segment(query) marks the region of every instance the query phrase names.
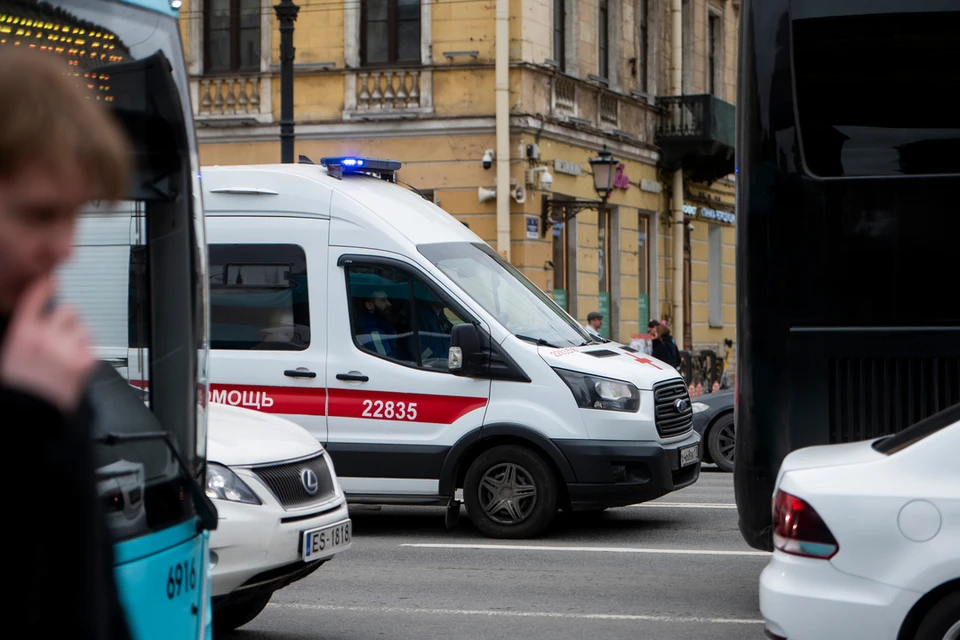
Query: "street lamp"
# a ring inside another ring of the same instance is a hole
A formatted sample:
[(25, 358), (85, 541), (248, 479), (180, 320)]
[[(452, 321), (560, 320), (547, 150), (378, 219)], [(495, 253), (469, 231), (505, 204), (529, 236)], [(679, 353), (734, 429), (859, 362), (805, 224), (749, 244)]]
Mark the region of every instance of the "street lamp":
[[(598, 156), (588, 161), (592, 169), (594, 188), (600, 200), (596, 201), (582, 200), (554, 200), (545, 195), (543, 197), (541, 219), (541, 236), (545, 236), (548, 228), (554, 223), (566, 222), (576, 216), (581, 210), (588, 209), (600, 210), (605, 207), (606, 202), (613, 190), (616, 176), (616, 168), (620, 163), (604, 145)], [(560, 216), (554, 216), (558, 209)]]
[(293, 44), (294, 24), (298, 14), (299, 8), (292, 0), (281, 0), (274, 8), (279, 24), (281, 39), (280, 46), (281, 68), (281, 116), (280, 123), (281, 163), (294, 163), (294, 118), (293, 99), (294, 89), (293, 66), (295, 51)]
[(588, 160), (593, 172), (594, 188), (603, 203), (605, 203), (609, 196), (613, 191), (616, 174), (615, 170), (619, 163), (607, 149), (605, 144), (603, 148), (599, 153), (598, 157)]

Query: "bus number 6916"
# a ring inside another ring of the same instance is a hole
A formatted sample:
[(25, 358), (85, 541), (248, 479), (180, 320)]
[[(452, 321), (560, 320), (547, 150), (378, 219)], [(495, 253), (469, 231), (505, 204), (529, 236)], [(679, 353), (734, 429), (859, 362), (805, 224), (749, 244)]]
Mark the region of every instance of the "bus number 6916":
[(195, 560), (191, 559), (182, 563), (170, 566), (166, 588), (168, 599), (171, 599), (184, 593), (195, 590), (197, 585), (197, 573), (195, 565)]

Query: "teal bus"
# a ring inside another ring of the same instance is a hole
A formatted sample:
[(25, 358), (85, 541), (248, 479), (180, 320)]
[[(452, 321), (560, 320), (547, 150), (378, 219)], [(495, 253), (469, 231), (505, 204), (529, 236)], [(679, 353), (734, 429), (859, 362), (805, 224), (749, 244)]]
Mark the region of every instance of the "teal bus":
[(104, 103), (116, 115), (132, 142), (134, 170), (128, 193), (121, 203), (90, 202), (80, 217), (72, 258), (60, 269), (60, 299), (80, 310), (102, 361), (89, 392), (94, 408), (98, 487), (114, 539), (114, 571), (128, 622), (135, 640), (212, 638), (209, 533), (217, 524), (216, 508), (205, 493), (208, 326), (207, 258), (197, 150), (176, 0), (0, 0), (0, 46), (28, 47), (66, 60), (65, 68), (83, 81), (92, 99)]

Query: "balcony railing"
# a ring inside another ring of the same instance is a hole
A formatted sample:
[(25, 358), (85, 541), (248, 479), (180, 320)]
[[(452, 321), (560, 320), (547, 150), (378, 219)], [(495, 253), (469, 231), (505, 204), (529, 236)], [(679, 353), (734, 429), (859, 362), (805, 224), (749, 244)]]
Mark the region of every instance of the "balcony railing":
[(412, 69), (386, 69), (370, 70), (365, 69), (347, 73), (346, 88), (344, 119), (363, 119), (416, 117), (432, 114), (432, 72), (428, 70)]
[(270, 86), (264, 76), (258, 75), (211, 76), (191, 79), (192, 90), (195, 92), (193, 101), (197, 119), (200, 123), (215, 121), (234, 123), (238, 121), (267, 122), (271, 119), (270, 100)]
[(736, 107), (711, 95), (697, 95), (671, 96), (659, 97), (656, 102), (662, 113), (656, 133), (656, 142), (661, 148), (661, 167), (671, 171), (682, 168), (691, 172), (694, 180), (712, 180), (733, 173), (735, 168), (734, 155), (736, 140)]

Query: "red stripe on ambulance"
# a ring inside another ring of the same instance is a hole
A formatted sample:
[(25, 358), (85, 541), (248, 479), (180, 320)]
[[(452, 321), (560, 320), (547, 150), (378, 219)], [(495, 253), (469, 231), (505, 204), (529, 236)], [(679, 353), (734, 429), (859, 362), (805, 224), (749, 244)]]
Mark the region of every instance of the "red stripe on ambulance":
[(322, 388), (313, 388), (258, 386), (211, 384), (208, 398), (209, 402), (248, 408), (274, 414), (288, 414), (322, 416), (326, 414), (326, 390)]
[(440, 424), (451, 424), (474, 410), (485, 407), (487, 403), (487, 398), (380, 392), (360, 390), (329, 389), (329, 416), (335, 417), (373, 419), (403, 422), (414, 422)]

